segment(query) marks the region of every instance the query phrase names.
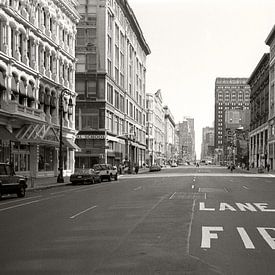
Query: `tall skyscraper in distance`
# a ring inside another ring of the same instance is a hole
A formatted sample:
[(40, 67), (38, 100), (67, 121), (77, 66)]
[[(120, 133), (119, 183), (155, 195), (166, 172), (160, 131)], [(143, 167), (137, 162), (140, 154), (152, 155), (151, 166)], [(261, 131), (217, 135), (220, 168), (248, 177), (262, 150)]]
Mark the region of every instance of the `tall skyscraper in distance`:
[(201, 160), (209, 160), (213, 161), (214, 153), (214, 127), (204, 127), (202, 130), (202, 135), (201, 154)]
[(214, 141), (216, 162), (224, 162), (226, 159), (226, 152), (227, 148), (226, 139), (226, 128), (235, 129), (239, 127), (249, 128), (250, 118), (250, 87), (247, 83), (248, 78), (216, 78), (215, 87), (215, 123), (214, 130), (215, 136)]
[(191, 162), (196, 160), (195, 145), (195, 137), (194, 122), (194, 118), (186, 117), (184, 117), (182, 122), (179, 122), (176, 126), (176, 133), (178, 137), (178, 148), (179, 160), (182, 160), (183, 162), (187, 161), (191, 161)]

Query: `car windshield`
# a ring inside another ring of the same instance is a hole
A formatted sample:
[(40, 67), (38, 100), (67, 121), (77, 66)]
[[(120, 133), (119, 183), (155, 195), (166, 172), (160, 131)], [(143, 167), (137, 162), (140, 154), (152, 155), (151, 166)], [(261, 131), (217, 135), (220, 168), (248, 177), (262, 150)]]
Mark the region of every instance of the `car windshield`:
[(93, 167), (94, 170), (106, 170), (106, 165), (102, 164), (95, 164)]
[(80, 170), (76, 170), (75, 173), (76, 174), (81, 174), (81, 175), (85, 174), (89, 174), (93, 173), (93, 169), (78, 169)]

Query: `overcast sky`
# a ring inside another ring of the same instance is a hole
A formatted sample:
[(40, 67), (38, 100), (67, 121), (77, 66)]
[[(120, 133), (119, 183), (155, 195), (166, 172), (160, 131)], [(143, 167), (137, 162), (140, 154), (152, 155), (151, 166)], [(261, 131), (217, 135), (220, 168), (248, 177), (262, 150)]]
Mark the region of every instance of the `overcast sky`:
[(275, 22), (275, 0), (127, 0), (134, 12), (152, 53), (147, 57), (147, 92), (154, 93), (160, 88), (164, 102), (170, 109), (177, 123), (187, 116), (195, 118), (196, 146), (197, 157), (200, 158), (200, 154), (202, 134), (202, 127), (213, 126), (214, 118), (214, 90), (216, 77), (249, 77), (265, 52), (270, 51), (265, 41)]

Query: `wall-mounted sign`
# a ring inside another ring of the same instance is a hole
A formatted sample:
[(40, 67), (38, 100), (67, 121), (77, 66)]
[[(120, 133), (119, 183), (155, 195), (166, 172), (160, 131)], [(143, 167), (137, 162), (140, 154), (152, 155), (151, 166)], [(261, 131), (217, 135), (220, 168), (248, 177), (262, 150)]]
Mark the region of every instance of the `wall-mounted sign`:
[(105, 139), (105, 135), (78, 135), (77, 134), (76, 139)]

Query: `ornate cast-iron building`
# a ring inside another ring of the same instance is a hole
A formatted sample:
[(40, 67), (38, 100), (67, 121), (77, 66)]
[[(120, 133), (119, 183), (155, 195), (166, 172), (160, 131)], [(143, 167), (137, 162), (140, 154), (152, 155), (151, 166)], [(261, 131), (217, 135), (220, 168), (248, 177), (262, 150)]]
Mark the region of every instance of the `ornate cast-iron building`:
[(265, 53), (255, 68), (247, 82), (251, 88), (250, 104), (251, 112), (250, 120), (249, 143), (249, 162), (251, 166), (258, 167), (262, 166), (266, 167), (268, 159), (267, 157), (268, 145), (268, 123), (269, 101), (269, 53)]
[(63, 124), (63, 157), (64, 173), (69, 175), (74, 170), (74, 151), (77, 147), (74, 143), (75, 132), (74, 107), (72, 115), (68, 113), (68, 102), (75, 104), (74, 74), (75, 70), (75, 47), (76, 25), (79, 19), (75, 1), (43, 0), (45, 1), (17, 0), (8, 1), (0, 0), (0, 128), (0, 161), (8, 161), (12, 162), (16, 171), (31, 177), (54, 176), (58, 175), (59, 126), (59, 100), (61, 91), (66, 89), (71, 96), (63, 96), (64, 115)]
[(77, 59), (76, 80), (77, 101), (76, 116), (76, 127), (79, 131), (77, 137), (77, 143), (81, 148), (81, 152), (76, 153), (76, 167), (90, 167), (94, 164), (106, 162), (115, 165), (125, 160), (129, 160), (140, 165), (145, 162), (146, 136), (145, 90), (146, 76), (146, 58), (150, 51), (134, 13), (127, 1), (119, 0), (80, 0), (78, 10), (81, 16), (80, 22), (77, 29), (76, 55)]

